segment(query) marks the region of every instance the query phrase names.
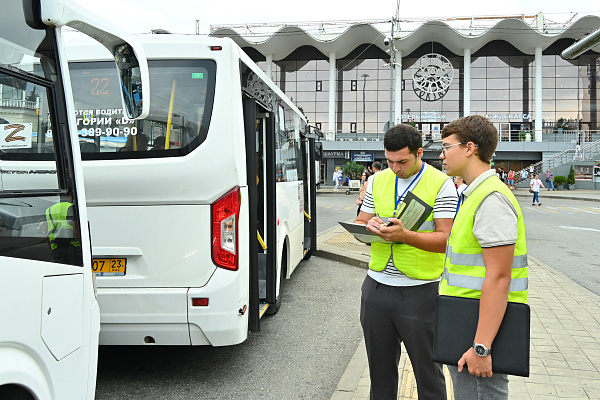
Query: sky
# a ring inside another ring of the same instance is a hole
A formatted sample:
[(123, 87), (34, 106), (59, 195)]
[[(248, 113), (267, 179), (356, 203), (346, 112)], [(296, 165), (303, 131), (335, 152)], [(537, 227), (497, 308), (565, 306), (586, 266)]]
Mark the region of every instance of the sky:
[[(211, 32), (210, 26), (235, 24), (239, 25), (263, 23), (287, 23), (331, 21), (355, 21), (384, 20), (389, 19), (396, 14), (397, 0), (370, 0), (362, 2), (342, 2), (327, 0), (307, 0), (293, 2), (284, 0), (221, 0), (213, 3), (205, 0), (74, 0), (94, 13), (121, 26), (131, 33), (146, 33), (157, 28), (165, 29), (173, 33), (196, 34), (196, 20), (199, 20), (199, 33), (205, 35)], [(596, 0), (512, 0), (490, 1), (473, 0), (461, 1), (412, 1), (400, 0), (399, 13), (401, 19), (426, 18), (520, 15), (534, 15), (542, 10), (547, 19), (564, 22), (572, 16), (579, 17), (592, 14), (600, 16), (600, 1)]]

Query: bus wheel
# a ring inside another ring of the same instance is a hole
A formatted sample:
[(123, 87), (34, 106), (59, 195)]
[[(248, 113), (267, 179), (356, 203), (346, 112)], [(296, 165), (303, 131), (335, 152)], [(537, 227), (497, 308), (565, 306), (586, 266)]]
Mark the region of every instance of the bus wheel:
[(282, 303), (283, 289), (283, 284), (285, 277), (287, 273), (287, 257), (286, 250), (283, 250), (282, 254), (282, 258), (280, 271), (279, 278), (279, 294), (276, 298), (275, 303), (270, 305), (267, 310), (265, 314), (272, 315), (277, 314), (280, 309)]

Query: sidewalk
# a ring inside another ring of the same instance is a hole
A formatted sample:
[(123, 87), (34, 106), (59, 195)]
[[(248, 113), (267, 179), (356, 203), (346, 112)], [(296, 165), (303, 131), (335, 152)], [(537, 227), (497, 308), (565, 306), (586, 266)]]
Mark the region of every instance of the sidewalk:
[[(563, 274), (529, 255), (529, 293), (528, 302), (531, 307), (531, 323), (530, 376), (526, 378), (511, 376), (509, 385), (510, 399), (520, 400), (557, 399), (600, 399), (600, 296), (582, 287)], [(319, 235), (317, 256), (335, 260), (367, 269), (369, 260), (369, 247), (359, 242), (340, 226)], [(364, 343), (360, 343), (330, 400), (365, 400), (369, 398), (369, 376)], [(399, 367), (400, 384), (398, 398), (403, 400), (417, 399), (416, 385), (409, 359), (403, 351)], [(565, 191), (545, 192), (542, 196), (593, 201), (600, 201), (600, 191)], [(450, 379), (447, 375), (448, 399), (453, 399)], [(517, 190), (517, 196), (530, 196), (526, 190)], [(343, 191), (335, 194), (344, 195)]]

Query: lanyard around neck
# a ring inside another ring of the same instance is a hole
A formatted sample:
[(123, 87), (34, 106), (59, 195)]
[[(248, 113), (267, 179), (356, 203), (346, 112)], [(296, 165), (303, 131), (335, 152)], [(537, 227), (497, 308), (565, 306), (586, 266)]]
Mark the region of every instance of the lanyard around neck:
[(422, 166), (418, 174), (413, 179), (409, 184), (404, 191), (401, 196), (398, 197), (398, 178), (396, 175), (395, 190), (395, 195), (394, 193), (395, 198), (394, 202), (395, 202), (394, 212), (393, 216), (396, 217), (398, 207), (407, 192), (413, 184), (413, 183), (417, 182), (418, 179), (423, 172), (425, 168), (425, 164), (426, 163), (422, 162)]

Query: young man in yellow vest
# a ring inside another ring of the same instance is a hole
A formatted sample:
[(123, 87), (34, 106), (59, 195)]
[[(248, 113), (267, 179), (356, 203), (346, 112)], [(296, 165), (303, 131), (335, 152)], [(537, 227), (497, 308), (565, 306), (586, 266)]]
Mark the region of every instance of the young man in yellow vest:
[(459, 202), (459, 207), (448, 242), (445, 258), (445, 267), (440, 286), (440, 294), (480, 299), (479, 321), (472, 348), (466, 348), (457, 366), (449, 366), (456, 399), (508, 399), (508, 379), (506, 375), (492, 372), (493, 362), (493, 342), (505, 313), (507, 301), (526, 303), (528, 279), (527, 256), (524, 222), (520, 207), (512, 192), (496, 175), (494, 170), (490, 168), (490, 161), (498, 142), (498, 131), (487, 118), (477, 115), (471, 115), (457, 120), (444, 127), (442, 131), (443, 144), (440, 158), (448, 175), (463, 177), (468, 186)]
[[(390, 243), (372, 243), (369, 270), (362, 287), (361, 306), (361, 319), (369, 363), (371, 383), (370, 399), (396, 399), (398, 392), (398, 367), (402, 341), (410, 357), (417, 384), (419, 399), (437, 400), (446, 399), (445, 381), (441, 366), (432, 362), (435, 302), (438, 292), (440, 276), (443, 270), (443, 254), (457, 206), (457, 195), (455, 187), (447, 175), (423, 162), (422, 135), (417, 129), (409, 125), (400, 124), (387, 131), (384, 138), (384, 147), (389, 168), (377, 173), (369, 181), (361, 209), (355, 222), (367, 225), (367, 229), (379, 235)], [(395, 218), (401, 209), (406, 194), (409, 190), (432, 207), (433, 211), (416, 232), (404, 229), (401, 221)], [(393, 226), (386, 226), (380, 217), (390, 217)]]

